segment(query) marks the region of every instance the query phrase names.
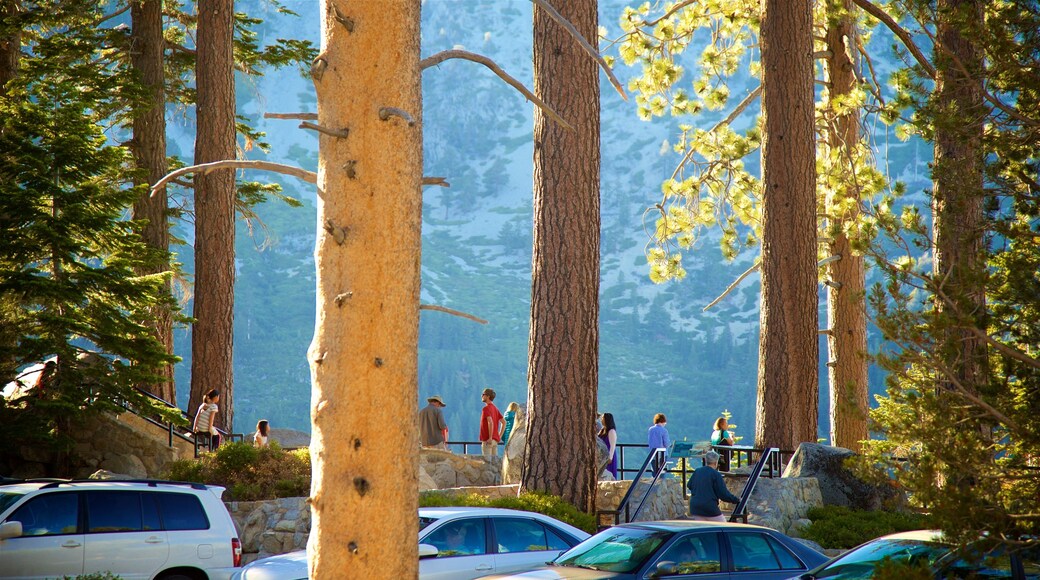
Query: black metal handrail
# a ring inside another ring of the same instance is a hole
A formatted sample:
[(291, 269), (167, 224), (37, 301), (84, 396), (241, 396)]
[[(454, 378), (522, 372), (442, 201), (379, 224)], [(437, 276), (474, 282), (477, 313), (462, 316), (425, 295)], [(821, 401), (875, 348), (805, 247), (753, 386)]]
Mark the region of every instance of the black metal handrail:
[[(619, 525), (622, 512), (626, 523), (634, 521), (645, 504), (646, 500), (666, 470), (663, 468), (667, 459), (667, 448), (656, 448), (649, 453), (623, 496), (616, 509), (610, 510), (597, 510), (597, 521), (600, 522), (603, 515), (611, 516), (613, 520), (613, 525)], [(643, 481), (644, 474), (652, 477), (635, 504), (634, 512), (632, 508), (633, 498), (638, 484)]]
[[(170, 421), (161, 420), (149, 415), (143, 414), (131, 406), (128, 401), (123, 400), (123, 408), (152, 424), (167, 430), (168, 436), (168, 446), (173, 448), (175, 437), (193, 445), (194, 457), (198, 457), (200, 448), (208, 448), (209, 442), (200, 442), (198, 435), (188, 430), (186, 434), (175, 429), (176, 425)], [(175, 409), (190, 424), (192, 418), (184, 411), (175, 405), (141, 388), (137, 388), (138, 392), (149, 398), (154, 400), (170, 409)], [(221, 440), (240, 442), (244, 441), (244, 434), (238, 433), (230, 433), (219, 428), (216, 428)]]
[(729, 518), (730, 522), (741, 521), (746, 524), (748, 519), (747, 507), (750, 497), (764, 469), (768, 467), (770, 473), (770, 477), (773, 477), (774, 468), (781, 452), (779, 448), (768, 448), (763, 451), (751, 472), (740, 496), (740, 500), (732, 512)]

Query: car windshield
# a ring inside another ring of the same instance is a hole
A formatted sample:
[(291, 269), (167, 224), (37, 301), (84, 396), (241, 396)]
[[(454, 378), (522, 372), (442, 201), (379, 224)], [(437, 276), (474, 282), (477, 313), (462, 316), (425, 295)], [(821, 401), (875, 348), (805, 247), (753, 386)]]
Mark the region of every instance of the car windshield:
[(25, 495), (22, 493), (4, 492), (0, 492), (0, 514), (4, 511), (11, 505), (19, 500), (19, 499)]
[(627, 573), (637, 570), (656, 552), (658, 548), (672, 536), (671, 532), (637, 528), (617, 527), (600, 533), (586, 540), (563, 554), (552, 563), (556, 565), (585, 568), (594, 570)]
[(815, 579), (832, 578), (836, 580), (852, 580), (872, 578), (877, 564), (885, 560), (895, 563), (932, 566), (935, 562), (949, 551), (950, 547), (939, 543), (914, 540), (905, 540), (891, 539), (871, 542), (844, 555), (840, 558), (813, 573)]

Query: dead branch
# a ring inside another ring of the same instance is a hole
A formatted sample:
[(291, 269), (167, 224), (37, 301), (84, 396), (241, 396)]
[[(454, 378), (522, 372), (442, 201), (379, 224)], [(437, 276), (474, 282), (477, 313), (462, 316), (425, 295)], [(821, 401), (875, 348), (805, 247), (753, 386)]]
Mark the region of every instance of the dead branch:
[(901, 42), (915, 58), (919, 65), (923, 68), (930, 78), (935, 79), (937, 74), (935, 69), (914, 42), (909, 32), (902, 27), (883, 10), (874, 4), (869, 0), (852, 0), (856, 5), (881, 22), (894, 34), (899, 38)]
[(450, 187), (450, 183), (446, 181), (446, 177), (441, 177), (423, 176), (422, 181), (422, 185), (425, 186), (427, 185), (444, 187), (446, 188)]
[(532, 0), (533, 3), (546, 11), (548, 15), (574, 37), (581, 47), (591, 56), (592, 56), (607, 75), (610, 82), (623, 99), (627, 101), (627, 96), (619, 81), (604, 60), (597, 49), (590, 44), (572, 24), (551, 6), (547, 0)]
[(488, 324), (488, 321), (467, 313), (441, 306), (426, 304), (420, 304), (420, 310), (429, 310), (447, 313), (474, 321), (481, 324)]
[(260, 160), (224, 160), (202, 164), (189, 166), (178, 169), (166, 175), (150, 188), (152, 197), (170, 181), (182, 176), (193, 173), (204, 174), (221, 169), (256, 169), (276, 172), (297, 177), (309, 183), (317, 183), (317, 174), (298, 167)]
[(726, 296), (740, 284), (740, 282), (752, 273), (760, 268), (761, 262), (757, 262), (744, 272), (733, 282), (714, 300), (703, 308), (702, 311), (706, 311), (723, 300)]
[(424, 70), (450, 59), (458, 59), (467, 60), (481, 64), (490, 69), (503, 80), (522, 94), (539, 108), (556, 123), (571, 130), (575, 129), (547, 105), (519, 82), (503, 70), (491, 59), (485, 56), (462, 50), (446, 50), (430, 56), (420, 61), (420, 69)]
[(311, 120), (317, 120), (319, 116), (315, 113), (308, 113), (303, 112), (299, 113), (265, 113), (263, 117), (266, 119), (288, 119)]
[(342, 138), (346, 138), (349, 133), (349, 129), (331, 129), (305, 121), (299, 124), (299, 128), (304, 129), (310, 129), (326, 135)]
[(379, 119), (386, 122), (390, 117), (395, 116), (400, 118), (406, 121), (408, 126), (411, 127), (415, 125), (414, 118), (406, 111), (397, 107), (382, 107), (379, 111)]

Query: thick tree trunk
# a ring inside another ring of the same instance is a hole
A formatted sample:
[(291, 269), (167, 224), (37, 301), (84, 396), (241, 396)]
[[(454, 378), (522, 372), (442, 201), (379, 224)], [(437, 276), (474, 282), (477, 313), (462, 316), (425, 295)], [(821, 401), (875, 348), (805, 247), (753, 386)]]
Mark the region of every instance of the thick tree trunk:
[[(131, 63), (140, 80), (151, 92), (150, 104), (134, 111), (131, 149), (136, 165), (147, 173), (135, 180), (135, 185), (156, 183), (167, 173), (164, 78), (162, 0), (144, 0), (131, 2)], [(167, 197), (165, 187), (152, 196), (147, 188), (133, 208), (133, 219), (148, 221), (141, 233), (145, 243), (157, 252), (157, 261), (153, 267), (141, 270), (142, 275), (170, 271), (169, 250), (169, 228), (167, 216)], [(157, 306), (155, 310), (155, 335), (168, 353), (172, 353), (173, 343), (170, 282), (166, 282), (165, 291), (171, 303)], [(170, 403), (177, 404), (172, 364), (162, 367), (163, 380), (157, 384), (145, 386), (146, 390)]]
[[(15, 31), (8, 36), (0, 38), (0, 96), (6, 95), (6, 84), (13, 79), (17, 73), (19, 63), (21, 44), (21, 31)], [(19, 12), (19, 0), (0, 0), (0, 19), (10, 18)]]
[[(418, 488), (417, 357), (420, 288), (422, 141), (420, 68), (420, 0), (384, 0), (380, 2), (322, 1), (322, 51), (311, 70), (317, 90), (319, 124), (331, 130), (350, 129), (347, 137), (320, 134), (318, 179), (317, 284), (317, 324), (308, 356), (312, 375), (312, 523), (308, 546), (311, 579), (404, 579), (417, 577)], [(386, 108), (396, 108), (414, 119), (413, 125)]]
[[(937, 75), (935, 97), (941, 114), (937, 117), (934, 155), (933, 232), (935, 243), (934, 276), (942, 291), (954, 304), (948, 304), (940, 297), (936, 298), (936, 310), (952, 312), (960, 321), (944, 329), (940, 341), (942, 362), (953, 372), (954, 378), (967, 388), (976, 391), (985, 374), (986, 347), (978, 337), (963, 326), (973, 324), (985, 329), (985, 290), (986, 268), (982, 145), (983, 123), (985, 118), (979, 84), (960, 68), (965, 66), (971, 75), (980, 74), (981, 56), (969, 38), (963, 34), (954, 14), (959, 13), (963, 17), (982, 19), (982, 6), (975, 0), (940, 0), (937, 4), (939, 14), (936, 55)], [(950, 380), (940, 379), (941, 386), (948, 385)]]
[[(572, 132), (554, 123), (536, 108), (534, 131), (534, 214), (531, 316), (528, 371), (529, 389), (528, 435), (521, 477), (521, 491), (545, 491), (559, 496), (588, 512), (594, 511), (597, 479), (595, 428), (598, 375), (598, 306), (600, 227), (599, 77), (596, 62), (583, 52), (578, 43), (541, 8), (534, 8), (534, 93), (576, 127)], [(573, 0), (556, 6), (587, 40), (597, 38), (597, 0)]]
[[(195, 291), (193, 317), (191, 390), (189, 412), (195, 412), (207, 390), (216, 389), (221, 391), (219, 426), (229, 431), (233, 429), (233, 337), (235, 210), (236, 192), (234, 171), (230, 169), (195, 175)], [(195, 164), (236, 158), (235, 105), (233, 46), (233, 0), (198, 0), (197, 79), (197, 128)]]
[(755, 445), (793, 449), (801, 442), (817, 440), (818, 410), (818, 348), (817, 231), (816, 214), (812, 20), (810, 0), (764, 0), (761, 27), (764, 126), (762, 150), (763, 200), (760, 348)]
[[(833, 165), (842, 177), (844, 187), (830, 188), (827, 192), (826, 206), (831, 216), (828, 231), (832, 240), (829, 245), (831, 256), (840, 256), (840, 260), (827, 265), (828, 334), (831, 444), (857, 451), (861, 449), (861, 441), (868, 438), (868, 378), (865, 294), (865, 271), (863, 256), (853, 253), (848, 237), (844, 233), (846, 224), (855, 223), (860, 215), (860, 192), (853, 179), (855, 150), (860, 139), (858, 110), (851, 109), (833, 118), (827, 132), (828, 150)], [(855, 63), (851, 57), (856, 52), (854, 8), (852, 0), (834, 0), (829, 14), (826, 41), (830, 55), (825, 63), (829, 84), (829, 103), (851, 92), (856, 84)]]

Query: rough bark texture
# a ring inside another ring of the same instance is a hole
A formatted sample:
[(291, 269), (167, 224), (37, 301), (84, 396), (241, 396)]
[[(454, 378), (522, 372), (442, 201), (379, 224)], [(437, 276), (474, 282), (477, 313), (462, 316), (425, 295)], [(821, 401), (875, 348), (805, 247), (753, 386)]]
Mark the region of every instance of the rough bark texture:
[[(859, 219), (859, 189), (855, 186), (853, 160), (849, 153), (859, 142), (859, 111), (851, 110), (833, 119), (827, 134), (829, 154), (836, 157), (846, 187), (829, 189), (826, 206), (833, 216), (828, 228), (833, 237), (829, 245), (831, 256), (841, 256), (840, 260), (827, 265), (828, 334), (831, 444), (856, 451), (861, 449), (860, 441), (869, 438), (867, 415), (869, 409), (864, 259), (861, 255), (852, 253), (848, 237), (844, 233), (844, 224), (853, 223)], [(826, 41), (830, 54), (826, 62), (830, 99), (836, 99), (851, 92), (856, 82), (855, 63), (852, 57), (856, 50), (855, 41), (854, 8), (851, 0), (831, 0)]]
[[(21, 43), (21, 34), (19, 30), (9, 36), (0, 38), (0, 96), (6, 94), (6, 84), (16, 76), (19, 62)], [(0, 0), (0, 19), (5, 19), (18, 14), (19, 0)]]
[[(308, 547), (311, 579), (322, 580), (349, 578), (398, 579), (417, 578), (418, 489), (417, 358), (420, 283), (422, 143), (420, 68), (420, 0), (386, 0), (379, 2), (322, 1), (322, 52), (311, 71), (317, 88), (319, 125), (332, 129), (350, 129), (345, 139), (321, 133), (318, 175), (317, 288), (316, 332), (308, 354), (312, 376), (312, 524)], [(380, 109), (393, 106), (412, 115), (414, 126), (395, 116), (380, 121)]]
[(811, 0), (764, 0), (761, 27), (764, 126), (762, 150), (763, 200), (760, 348), (755, 445), (795, 449), (799, 443), (817, 441), (818, 352), (817, 234), (815, 188), (813, 62)]
[[(195, 175), (195, 291), (193, 316), (191, 389), (189, 411), (194, 413), (206, 392), (214, 388), (222, 391), (218, 426), (231, 432), (233, 426), (233, 336), (235, 208), (236, 192), (234, 171), (230, 169)], [(234, 71), (233, 66), (233, 0), (198, 0), (197, 59), (197, 132), (194, 164), (198, 164), (236, 158)]]
[[(136, 166), (147, 172), (135, 180), (135, 185), (154, 184), (167, 173), (163, 51), (162, 0), (145, 0), (131, 3), (131, 62), (140, 80), (151, 92), (151, 99), (148, 105), (135, 110), (132, 124), (133, 138), (130, 143)], [(167, 197), (165, 187), (152, 196), (147, 188), (133, 208), (133, 219), (148, 221), (141, 233), (145, 243), (163, 257), (151, 268), (141, 270), (142, 275), (169, 271), (169, 228), (167, 216)], [(173, 352), (172, 314), (168, 306), (162, 305), (155, 309), (155, 335), (168, 352)], [(177, 403), (172, 365), (165, 365), (162, 370), (163, 381), (153, 385), (144, 385), (145, 389), (168, 402)], [(168, 297), (172, 291), (167, 281), (165, 293)]]
[[(599, 79), (596, 64), (567, 32), (536, 5), (534, 12), (534, 93), (576, 127), (572, 132), (553, 123), (539, 110), (535, 111), (534, 140), (534, 214), (531, 316), (528, 371), (529, 389), (528, 439), (523, 462), (521, 490), (538, 490), (556, 494), (589, 513), (595, 509), (596, 473), (595, 425), (598, 378), (598, 308), (600, 225)], [(588, 40), (597, 38), (597, 0), (572, 0), (555, 6)]]
[[(936, 54), (937, 76), (935, 94), (940, 113), (937, 121), (934, 152), (933, 233), (936, 246), (933, 273), (943, 292), (955, 304), (955, 308), (936, 297), (936, 306), (939, 311), (954, 311), (967, 318), (966, 323), (985, 328), (985, 269), (982, 141), (984, 114), (979, 85), (962, 71), (963, 66), (974, 75), (981, 66), (979, 51), (954, 22), (953, 11), (968, 11), (982, 20), (982, 5), (974, 0), (940, 0), (937, 5), (939, 15)], [(945, 336), (940, 337), (941, 358), (962, 385), (974, 391), (984, 376), (986, 347), (975, 334), (961, 326), (954, 325), (945, 329)]]

